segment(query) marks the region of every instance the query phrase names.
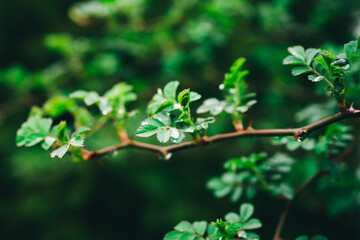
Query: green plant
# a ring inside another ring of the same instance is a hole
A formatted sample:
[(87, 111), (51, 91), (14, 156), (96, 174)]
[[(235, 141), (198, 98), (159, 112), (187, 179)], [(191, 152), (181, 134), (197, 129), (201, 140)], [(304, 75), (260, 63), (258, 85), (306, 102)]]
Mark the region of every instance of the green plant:
[[(329, 51), (312, 49), (305, 50), (299, 46), (288, 48), (291, 55), (284, 59), (284, 64), (296, 65), (292, 72), (295, 76), (307, 73), (312, 73), (307, 77), (314, 82), (323, 81), (328, 85), (325, 89), (335, 98), (340, 112), (331, 116), (298, 128), (272, 129), (254, 129), (252, 125), (244, 126), (245, 113), (256, 103), (255, 94), (246, 92), (247, 88), (244, 78), (249, 72), (242, 69), (245, 59), (241, 58), (235, 61), (220, 87), (225, 93), (224, 101), (213, 98), (205, 100), (196, 112), (200, 114), (208, 113), (212, 116), (196, 118), (191, 110), (193, 103), (201, 98), (200, 94), (186, 89), (177, 93), (179, 81), (170, 81), (163, 89), (159, 89), (147, 106), (148, 118), (142, 121), (135, 134), (139, 137), (149, 137), (155, 135), (160, 143), (172, 142), (174, 145), (161, 146), (137, 141), (127, 131), (128, 120), (138, 111), (127, 108), (129, 103), (136, 100), (136, 95), (129, 84), (119, 83), (101, 96), (97, 92), (79, 90), (67, 96), (56, 96), (46, 102), (42, 108), (33, 107), (28, 119), (17, 132), (16, 145), (29, 147), (40, 143), (45, 150), (52, 148), (51, 157), (62, 158), (68, 152), (76, 161), (96, 159), (113, 151), (130, 147), (152, 151), (158, 153), (161, 159), (170, 159), (172, 152), (240, 137), (269, 136), (278, 137), (273, 142), (277, 144), (286, 144), (289, 151), (300, 147), (305, 150), (315, 150), (317, 167), (309, 178), (292, 180), (285, 178), (291, 174), (292, 168), (296, 161), (280, 152), (270, 158), (264, 153), (229, 159), (224, 165), (226, 172), (219, 178), (213, 178), (208, 183), (208, 188), (214, 191), (215, 197), (222, 197), (231, 193), (231, 201), (238, 201), (246, 191), (246, 197), (251, 199), (260, 189), (287, 203), (274, 235), (274, 240), (280, 239), (280, 235), (285, 218), (292, 202), (308, 185), (324, 175), (336, 175), (339, 162), (336, 158), (341, 150), (348, 145), (343, 143), (352, 140), (349, 127), (336, 123), (341, 120), (360, 117), (360, 111), (346, 105), (347, 77), (354, 63), (359, 58), (360, 38), (345, 45), (345, 52), (335, 57)], [(175, 231), (168, 233), (164, 239), (260, 239), (257, 234), (246, 231), (261, 227), (261, 222), (257, 219), (249, 219), (254, 210), (252, 204), (241, 204), (240, 214), (230, 213), (225, 216), (226, 221), (219, 219), (209, 225), (204, 221), (190, 223), (184, 220), (175, 226)], [(112, 121), (121, 142), (98, 150), (88, 150), (84, 148), (86, 137), (99, 130), (108, 119)], [(234, 132), (220, 134), (209, 137), (206, 132), (218, 115), (229, 116), (235, 128)], [(63, 121), (53, 126), (54, 121), (51, 117), (56, 118), (69, 111), (73, 118), (73, 127)], [(328, 126), (325, 134), (319, 136), (318, 140), (309, 138), (311, 133)], [(94, 114), (94, 109), (88, 110), (73, 99), (82, 100), (88, 108), (95, 104), (100, 109), (100, 114)], [(292, 136), (297, 142), (291, 140), (285, 136)], [(184, 142), (187, 133), (191, 138)], [(311, 239), (325, 239), (317, 236)]]

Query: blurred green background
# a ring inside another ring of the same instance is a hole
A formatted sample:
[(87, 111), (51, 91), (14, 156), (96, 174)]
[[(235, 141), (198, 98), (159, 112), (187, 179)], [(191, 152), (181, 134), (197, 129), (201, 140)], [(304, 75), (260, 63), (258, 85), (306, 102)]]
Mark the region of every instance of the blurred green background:
[[(250, 74), (247, 78), (250, 90), (257, 92), (258, 104), (247, 114), (247, 120), (253, 120), (254, 128), (279, 128), (300, 126), (305, 123), (296, 121), (295, 114), (313, 102), (328, 104), (328, 98), (323, 95), (321, 87), (316, 87), (304, 77), (291, 77), (290, 68), (282, 65), (282, 60), (287, 54), (286, 48), (293, 45), (308, 47), (327, 47), (336, 52), (347, 42), (356, 38), (360, 33), (360, 2), (356, 0), (276, 0), (270, 1), (248, 0), (104, 0), (79, 2), (74, 0), (18, 0), (10, 1), (0, 0), (0, 148), (1, 152), (0, 171), (0, 239), (161, 239), (175, 224), (184, 219), (212, 221), (230, 211), (237, 211), (241, 202), (229, 204), (229, 199), (216, 199), (205, 186), (208, 179), (222, 173), (224, 160), (264, 150), (270, 154), (287, 149), (280, 147), (273, 147), (267, 138), (234, 140), (202, 148), (193, 149), (174, 154), (170, 161), (161, 161), (152, 153), (131, 149), (114, 153), (104, 159), (102, 167), (93, 162), (72, 163), (70, 158), (53, 159), (39, 147), (31, 148), (15, 148), (15, 132), (25, 120), (32, 105), (42, 106), (50, 96), (65, 95), (79, 89), (99, 91), (100, 95), (116, 83), (123, 81), (133, 85), (139, 99), (132, 107), (142, 112), (134, 117), (129, 127), (129, 134), (133, 135), (136, 128), (145, 117), (146, 104), (159, 87), (172, 80), (179, 80), (182, 88), (189, 88), (203, 95), (203, 99), (210, 97), (221, 97), (218, 87), (232, 63), (239, 57), (245, 57)], [(326, 179), (308, 189), (293, 205), (282, 235), (289, 239), (302, 234), (322, 234), (330, 239), (360, 239), (360, 211), (359, 166), (358, 161), (360, 153), (358, 145), (348, 158), (343, 175), (337, 179)], [(262, 220), (264, 226), (258, 233), (264, 239), (271, 239), (284, 204), (264, 193), (249, 201), (255, 205), (255, 216)], [(299, 149), (289, 154), (299, 161), (293, 175), (305, 179), (314, 167), (315, 155)], [(87, 141), (87, 147), (92, 149), (118, 142), (110, 124)], [(233, 130), (228, 122), (219, 118), (209, 135)], [(327, 116), (337, 111), (331, 103), (328, 111), (321, 107), (315, 108), (316, 113), (322, 109)], [(360, 78), (357, 74), (352, 82), (354, 89), (359, 88)], [(359, 101), (359, 95), (353, 94), (352, 100)], [(70, 117), (65, 114), (57, 119)]]

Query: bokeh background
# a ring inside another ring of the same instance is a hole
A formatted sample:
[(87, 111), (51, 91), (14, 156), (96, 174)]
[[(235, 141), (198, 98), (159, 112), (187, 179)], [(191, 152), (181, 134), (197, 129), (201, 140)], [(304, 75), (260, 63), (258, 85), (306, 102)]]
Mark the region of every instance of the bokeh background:
[[(271, 239), (284, 204), (266, 194), (260, 194), (251, 200), (242, 198), (240, 202), (230, 203), (228, 198), (216, 199), (206, 187), (207, 179), (221, 174), (226, 159), (266, 150), (270, 155), (278, 151), (287, 151), (285, 147), (271, 145), (270, 139), (240, 139), (174, 154), (170, 161), (160, 161), (155, 154), (132, 149), (116, 152), (105, 158), (101, 167), (94, 162), (72, 162), (70, 158), (53, 159), (39, 147), (29, 148), (15, 148), (15, 132), (26, 119), (32, 105), (42, 106), (49, 97), (66, 95), (79, 89), (99, 91), (100, 95), (117, 82), (125, 81), (134, 86), (139, 98), (131, 107), (141, 112), (132, 119), (128, 132), (131, 136), (144, 117), (146, 104), (158, 88), (171, 80), (179, 80), (182, 88), (190, 88), (206, 97), (221, 97), (218, 87), (232, 63), (239, 57), (247, 58), (245, 66), (251, 72), (247, 79), (250, 90), (257, 92), (258, 103), (247, 115), (247, 121), (252, 120), (254, 128), (279, 128), (299, 126), (305, 122), (296, 113), (313, 103), (324, 104), (310, 108), (310, 115), (321, 113), (327, 115), (337, 112), (336, 108), (322, 92), (322, 87), (316, 87), (304, 77), (291, 77), (290, 68), (282, 65), (282, 60), (287, 54), (287, 47), (297, 45), (308, 47), (326, 47), (338, 53), (344, 44), (360, 35), (360, 2), (356, 0), (275, 0), (271, 1), (251, 0), (102, 0), (92, 1), (60, 0), (0, 0), (0, 7), (0, 203), (0, 239), (160, 239), (180, 220), (215, 220), (230, 211), (237, 211), (241, 202), (249, 201), (256, 206), (255, 216), (263, 221), (264, 227), (257, 232), (264, 239)], [(288, 239), (304, 234), (321, 234), (333, 239), (359, 239), (360, 194), (359, 185), (359, 147), (355, 146), (348, 158), (344, 175), (313, 186), (294, 202), (283, 232)], [(298, 150), (288, 153), (299, 162), (292, 175), (306, 178), (314, 167), (315, 154)], [(92, 149), (118, 142), (110, 124), (87, 141), (87, 146)], [(232, 131), (231, 124), (224, 119), (219, 119), (209, 134)], [(359, 88), (359, 76), (355, 76), (353, 81), (354, 89)], [(68, 117), (59, 114), (59, 119)]]

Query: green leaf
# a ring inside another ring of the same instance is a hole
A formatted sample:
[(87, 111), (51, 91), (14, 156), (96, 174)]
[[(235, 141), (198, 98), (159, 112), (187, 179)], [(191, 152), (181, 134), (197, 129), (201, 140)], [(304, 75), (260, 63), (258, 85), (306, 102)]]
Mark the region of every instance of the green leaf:
[(231, 212), (225, 215), (225, 219), (231, 223), (233, 222), (237, 222), (241, 221), (240, 216), (237, 214), (233, 212)]
[(224, 197), (225, 196), (229, 194), (232, 190), (232, 186), (228, 185), (224, 185), (220, 188), (215, 190), (214, 192), (214, 196), (218, 198)]
[(178, 81), (172, 81), (168, 83), (167, 83), (164, 88), (164, 96), (169, 99), (175, 101), (176, 101), (176, 93), (179, 83)]
[(29, 135), (28, 135), (25, 140), (25, 145), (26, 147), (30, 147), (35, 145), (40, 142), (44, 140), (44, 135), (41, 133), (33, 133)]
[(56, 142), (56, 138), (54, 137), (46, 136), (48, 137), (45, 137), (44, 141), (41, 146), (42, 146), (43, 149), (47, 150)]
[(54, 158), (56, 156), (61, 159), (66, 153), (68, 150), (70, 146), (70, 144), (68, 143), (64, 145), (57, 149), (52, 152), (51, 153), (51, 157)]
[(85, 98), (88, 94), (88, 92), (83, 90), (79, 90), (77, 91), (76, 91), (70, 94), (69, 97), (72, 98), (83, 100), (85, 99)]
[(66, 121), (61, 121), (56, 127), (56, 133), (57, 137), (60, 141), (64, 143), (68, 141), (67, 130), (67, 126)]
[(169, 114), (164, 112), (161, 112), (156, 114), (152, 117), (158, 120), (165, 126), (170, 126), (171, 124), (170, 116)]
[(16, 141), (16, 145), (19, 146), (24, 146), (24, 145), (28, 147), (32, 146), (40, 142), (49, 134), (52, 122), (52, 119), (40, 118), (40, 117), (36, 115), (28, 118), (27, 122), (23, 123), (20, 128), (17, 132)]
[(328, 66), (331, 66), (329, 65), (337, 59), (328, 51), (324, 50), (323, 50), (319, 53), (323, 56), (323, 57)]
[(260, 237), (256, 234), (252, 232), (247, 232), (247, 236), (246, 240), (260, 240)]
[(56, 118), (65, 113), (68, 112), (74, 111), (77, 107), (75, 100), (64, 96), (55, 96), (46, 101), (42, 108), (46, 114), (52, 116), (50, 117)]
[(314, 58), (320, 51), (320, 49), (310, 48), (308, 50), (307, 48), (305, 55), (305, 59), (307, 64), (310, 65)]
[(243, 190), (244, 189), (240, 187), (236, 187), (231, 195), (230, 200), (232, 201), (230, 202), (235, 202), (239, 200), (242, 194)]
[(329, 67), (324, 58), (322, 57), (324, 56), (318, 56), (320, 57), (316, 57), (314, 60), (318, 62), (328, 73), (329, 71)]
[(295, 46), (293, 47), (289, 47), (288, 50), (291, 54), (297, 58), (301, 59), (301, 60), (305, 61), (305, 52), (303, 47), (301, 46)]
[(100, 98), (99, 99), (98, 106), (102, 114), (105, 115), (109, 114), (113, 109), (112, 105), (111, 104), (107, 98), (106, 97), (102, 97)]
[(183, 108), (187, 108), (189, 104), (190, 100), (190, 89), (186, 89), (182, 91), (178, 94), (178, 101)]
[(313, 75), (309, 75), (308, 78), (310, 81), (314, 82), (318, 82), (324, 79), (324, 77), (323, 76), (319, 76), (315, 74), (311, 74)]
[(147, 137), (151, 136), (155, 134), (159, 131), (160, 128), (157, 126), (146, 124), (142, 125), (136, 130), (136, 136), (143, 137)]
[(217, 230), (215, 226), (213, 224), (209, 224), (208, 226), (207, 233), (209, 236), (215, 234)]
[(93, 92), (89, 92), (84, 99), (85, 104), (88, 106), (92, 105), (99, 102), (100, 101), (100, 97), (97, 92), (91, 91)]
[(190, 222), (186, 221), (181, 221), (181, 222), (177, 224), (174, 228), (176, 230), (183, 232), (195, 233), (195, 231), (192, 226)]
[(75, 131), (72, 135), (72, 136), (81, 135), (82, 135), (90, 131), (91, 131), (91, 129), (87, 127), (81, 127)]
[(77, 147), (83, 147), (84, 145), (84, 138), (78, 135), (77, 135), (73, 137), (72, 137), (69, 142), (70, 145)]
[(295, 239), (297, 240), (308, 240), (310, 239), (306, 236), (300, 236)]
[(310, 68), (305, 66), (300, 66), (302, 67), (296, 67), (292, 69), (292, 75), (296, 76), (306, 73), (312, 72), (314, 71)]
[(241, 205), (240, 210), (240, 215), (241, 221), (245, 222), (246, 221), (250, 218), (254, 211), (254, 209), (253, 205), (248, 203), (245, 203)]
[(197, 233), (201, 236), (203, 236), (206, 231), (207, 223), (206, 221), (195, 221), (193, 224), (193, 228), (195, 229), (196, 233)]
[(246, 226), (247, 224), (246, 229), (248, 230), (257, 229), (262, 227), (262, 224), (260, 220), (255, 218), (253, 218), (247, 221), (246, 222)]
[(169, 141), (171, 134), (169, 129), (165, 128), (160, 128), (160, 129), (157, 134), (157, 138), (160, 143), (167, 143), (165, 142)]
[(199, 93), (192, 91), (190, 93), (190, 102), (193, 102), (198, 100), (202, 97), (201, 96)]
[(286, 65), (306, 65), (306, 63), (304, 63), (302, 59), (292, 56), (294, 55), (290, 55), (288, 56), (283, 60), (283, 64)]
[(177, 231), (172, 231), (165, 235), (164, 239), (162, 240), (194, 240), (196, 236), (194, 234), (181, 232)]
[(172, 142), (177, 144), (181, 143), (184, 138), (185, 138), (185, 134), (180, 130), (175, 128), (170, 128), (171, 134), (171, 140)]
[(350, 41), (350, 42), (344, 45), (345, 52), (348, 58), (352, 58), (350, 57), (356, 55), (356, 52), (358, 48), (358, 43), (355, 41)]

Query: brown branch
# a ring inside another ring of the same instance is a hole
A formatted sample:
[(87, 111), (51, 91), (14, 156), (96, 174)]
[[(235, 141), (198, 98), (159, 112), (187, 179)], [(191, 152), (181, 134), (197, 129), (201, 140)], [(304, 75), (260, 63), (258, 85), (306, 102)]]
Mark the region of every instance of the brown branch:
[(295, 198), (301, 194), (309, 185), (315, 181), (324, 174), (328, 172), (327, 171), (319, 170), (312, 176), (307, 180), (300, 185), (294, 192), (294, 197), (290, 200), (288, 200), (284, 209), (282, 212), (278, 223), (276, 229), (273, 239), (274, 240), (281, 240), (280, 236), (284, 223), (289, 211), (291, 205)]
[(206, 145), (231, 139), (245, 137), (279, 136), (306, 136), (315, 131), (326, 126), (331, 124), (345, 119), (354, 118), (360, 117), (360, 110), (355, 110), (345, 113), (338, 113), (314, 123), (299, 128), (279, 129), (260, 129), (262, 130), (252, 129), (252, 128), (236, 132), (220, 134), (210, 137), (204, 136), (200, 142), (190, 141), (175, 145), (165, 146), (160, 146), (141, 142), (132, 140), (101, 149), (100, 150), (88, 151), (89, 155), (89, 158), (102, 156), (109, 153), (113, 151), (131, 147), (134, 148), (146, 150), (154, 152), (159, 153), (165, 156), (170, 152), (174, 152), (179, 151), (190, 148), (194, 148), (199, 146)]

